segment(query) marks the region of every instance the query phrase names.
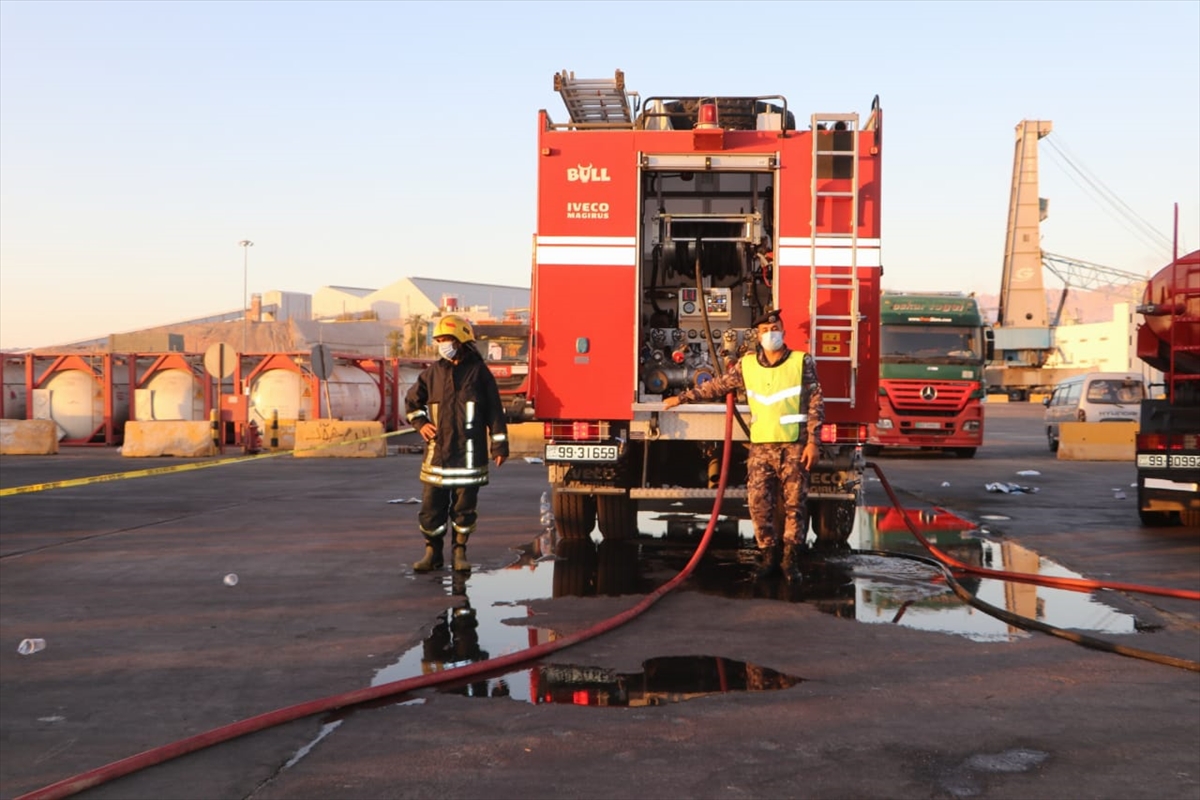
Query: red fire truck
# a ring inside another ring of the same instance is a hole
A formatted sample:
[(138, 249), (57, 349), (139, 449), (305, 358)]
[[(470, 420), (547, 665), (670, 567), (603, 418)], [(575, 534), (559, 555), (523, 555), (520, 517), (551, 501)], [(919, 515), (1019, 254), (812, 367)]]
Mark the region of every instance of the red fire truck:
[[(689, 404), (662, 414), (662, 399), (719, 374), (756, 343), (751, 320), (768, 307), (782, 310), (789, 347), (814, 354), (825, 399), (821, 465), (814, 471), (809, 511), (818, 541), (845, 540), (855, 520), (868, 426), (878, 419), (882, 115), (877, 96), (867, 113), (813, 113), (799, 127), (785, 96), (641, 97), (627, 90), (619, 70), (611, 80), (576, 79), (573, 73), (556, 74), (554, 84), (566, 104), (570, 120), (557, 123), (542, 109), (538, 124), (538, 209), (532, 286), (530, 397), (544, 431), (553, 511), (563, 537), (586, 538), (597, 525), (605, 538), (624, 538), (637, 532), (637, 503), (715, 497), (723, 442), (725, 403)], [(747, 429), (736, 425), (728, 497), (743, 503)], [(749, 419), (744, 397), (738, 398), (739, 416)]]
[(1163, 372), (1162, 396), (1142, 401), (1139, 431), (1136, 437), (1136, 460), (1139, 516), (1145, 526), (1177, 524), (1200, 528), (1200, 249), (1176, 258), (1148, 281), (1138, 312), (1145, 316), (1137, 332), (1137, 354), (1146, 364)]

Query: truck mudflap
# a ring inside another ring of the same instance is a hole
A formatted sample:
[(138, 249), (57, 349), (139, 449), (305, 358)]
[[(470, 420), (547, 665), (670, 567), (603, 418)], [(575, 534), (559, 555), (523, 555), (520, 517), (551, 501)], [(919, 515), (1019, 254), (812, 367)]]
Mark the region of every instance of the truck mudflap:
[(858, 500), (858, 489), (861, 485), (862, 479), (862, 470), (850, 469), (824, 469), (819, 465), (810, 475), (810, 488), (809, 495), (810, 499), (847, 500)]

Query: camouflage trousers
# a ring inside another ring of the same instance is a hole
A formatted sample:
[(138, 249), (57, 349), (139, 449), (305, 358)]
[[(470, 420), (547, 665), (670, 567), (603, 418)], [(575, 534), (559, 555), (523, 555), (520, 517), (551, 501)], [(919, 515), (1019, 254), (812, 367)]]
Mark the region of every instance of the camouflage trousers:
[(781, 536), (776, 525), (776, 508), (782, 511), (782, 541), (786, 544), (803, 544), (807, 528), (807, 511), (805, 503), (809, 489), (809, 472), (803, 467), (801, 459), (804, 443), (760, 443), (751, 445), (747, 463), (747, 501), (758, 547), (765, 548), (777, 545)]

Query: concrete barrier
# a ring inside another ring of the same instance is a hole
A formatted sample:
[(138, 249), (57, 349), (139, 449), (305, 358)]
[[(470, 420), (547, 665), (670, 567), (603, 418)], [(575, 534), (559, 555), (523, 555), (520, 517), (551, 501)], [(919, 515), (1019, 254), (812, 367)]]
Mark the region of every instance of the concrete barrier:
[(52, 420), (5, 420), (0, 420), (0, 455), (45, 455), (58, 453), (58, 437), (57, 424)]
[(297, 420), (287, 419), (289, 420), (278, 420), (278, 427), (272, 431), (271, 421), (267, 421), (266, 426), (260, 429), (261, 448), (266, 451), (290, 450), (295, 449)]
[(1134, 461), (1136, 452), (1135, 439), (1139, 426), (1137, 422), (1065, 422), (1060, 424), (1059, 445), (1056, 457), (1060, 460), (1091, 461)]
[(382, 423), (377, 421), (357, 421), (314, 420), (310, 421), (298, 421), (295, 426), (295, 445), (293, 454), (295, 458), (315, 457), (322, 458), (374, 458), (387, 456), (387, 440), (381, 438), (384, 432)]
[(508, 425), (508, 430), (510, 450), (510, 458), (533, 456), (541, 457), (544, 453), (544, 425), (541, 421)]
[(157, 420), (153, 421), (130, 421), (126, 423), (121, 453), (123, 457), (157, 457), (166, 456), (189, 457), (204, 457), (216, 455), (218, 451), (212, 440), (211, 424), (206, 421)]

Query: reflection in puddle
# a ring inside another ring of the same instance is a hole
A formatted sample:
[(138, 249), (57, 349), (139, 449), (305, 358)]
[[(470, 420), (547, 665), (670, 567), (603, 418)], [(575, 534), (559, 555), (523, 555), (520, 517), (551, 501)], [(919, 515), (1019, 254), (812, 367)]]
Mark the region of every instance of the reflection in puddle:
[[(906, 516), (940, 549), (963, 562), (995, 569), (1067, 577), (1080, 576), (1012, 542), (982, 540), (969, 522), (938, 510), (908, 510), (905, 515), (885, 507), (860, 508), (846, 551), (810, 551), (802, 564), (804, 582), (795, 586), (781, 579), (753, 581), (752, 531), (748, 522), (729, 516), (719, 522), (712, 546), (682, 590), (734, 597), (809, 603), (826, 613), (863, 622), (893, 624), (989, 642), (1011, 641), (1031, 635), (958, 600), (938, 569), (909, 560), (849, 551), (886, 551), (928, 555), (906, 528)], [(443, 577), (448, 603), (423, 642), (374, 675), (373, 686), (510, 654), (552, 639), (553, 632), (533, 625), (528, 603), (537, 599), (645, 594), (674, 576), (690, 558), (708, 520), (703, 510), (671, 507), (666, 512), (640, 511), (636, 539), (603, 542), (597, 532), (589, 539), (562, 540), (543, 534), (518, 551), (518, 560), (506, 569)], [(741, 689), (796, 679), (717, 657), (694, 657), (685, 668), (670, 658), (647, 661), (645, 673), (618, 676), (588, 668), (538, 664), (526, 670), (480, 679), (451, 690), (469, 696), (506, 697), (530, 703), (570, 701), (592, 705), (646, 704), (649, 696), (665, 698)], [(986, 603), (1062, 628), (1120, 634), (1136, 632), (1135, 619), (1097, 601), (1087, 594), (962, 575), (958, 582)], [(604, 680), (582, 682), (562, 676), (591, 674)], [(669, 674), (676, 683), (659, 684)]]
[[(563, 703), (594, 706), (651, 706), (684, 701), (712, 694), (739, 691), (768, 691), (789, 688), (803, 679), (752, 664), (719, 657), (704, 656), (684, 657), (649, 658), (643, 665), (643, 672), (623, 673), (591, 667), (554, 664), (540, 666), (528, 673), (531, 681), (530, 693), (537, 703)], [(442, 690), (461, 694), (469, 694), (463, 687)]]
[[(977, 641), (1009, 641), (1033, 635), (959, 601), (947, 586), (940, 594), (923, 597), (913, 595), (911, 582), (888, 577), (895, 572), (924, 566), (890, 558), (877, 569), (870, 564), (860, 568), (870, 572), (865, 580), (857, 581), (860, 569), (857, 556), (848, 560), (856, 579), (861, 607), (855, 617), (861, 621), (896, 621), (909, 627), (962, 635)], [(1117, 611), (1098, 601), (1090, 594), (966, 575), (957, 577), (960, 583), (983, 602), (1056, 627), (1116, 634), (1136, 632), (1134, 616)], [(990, 569), (1058, 577), (1083, 577), (1012, 541), (995, 542), (974, 537), (970, 524), (946, 512), (909, 511), (907, 515), (938, 548), (965, 563)], [(928, 555), (906, 528), (903, 518), (894, 508), (882, 513), (869, 509), (860, 511), (859, 549), (876, 549)], [(941, 579), (940, 571), (929, 576), (927, 587), (936, 586)]]
[[(795, 587), (780, 579), (753, 582), (751, 552), (742, 548), (712, 548), (691, 582), (698, 591), (740, 598), (750, 597), (809, 602), (828, 613), (864, 622), (899, 624), (903, 626), (964, 636), (976, 641), (1012, 641), (1033, 635), (958, 600), (938, 569), (908, 560), (875, 555), (812, 551), (802, 565), (804, 583)], [(971, 523), (947, 512), (930, 509), (907, 509), (903, 515), (894, 508), (861, 507), (847, 546), (854, 550), (874, 550), (930, 556), (908, 530), (907, 517), (934, 546), (962, 562), (991, 569), (1063, 577), (1082, 577), (1012, 541), (996, 542), (981, 539)], [(1136, 619), (1097, 601), (1093, 595), (962, 574), (955, 577), (964, 588), (988, 604), (1061, 628), (1116, 634), (1137, 632)], [(647, 561), (649, 566), (658, 555), (667, 571), (680, 569), (691, 551), (675, 552), (663, 543)], [(670, 540), (670, 531), (684, 528), (683, 515), (671, 514), (664, 540)], [(752, 541), (752, 528), (743, 520), (739, 529), (742, 540)], [(691, 525), (703, 531), (703, 518)]]

